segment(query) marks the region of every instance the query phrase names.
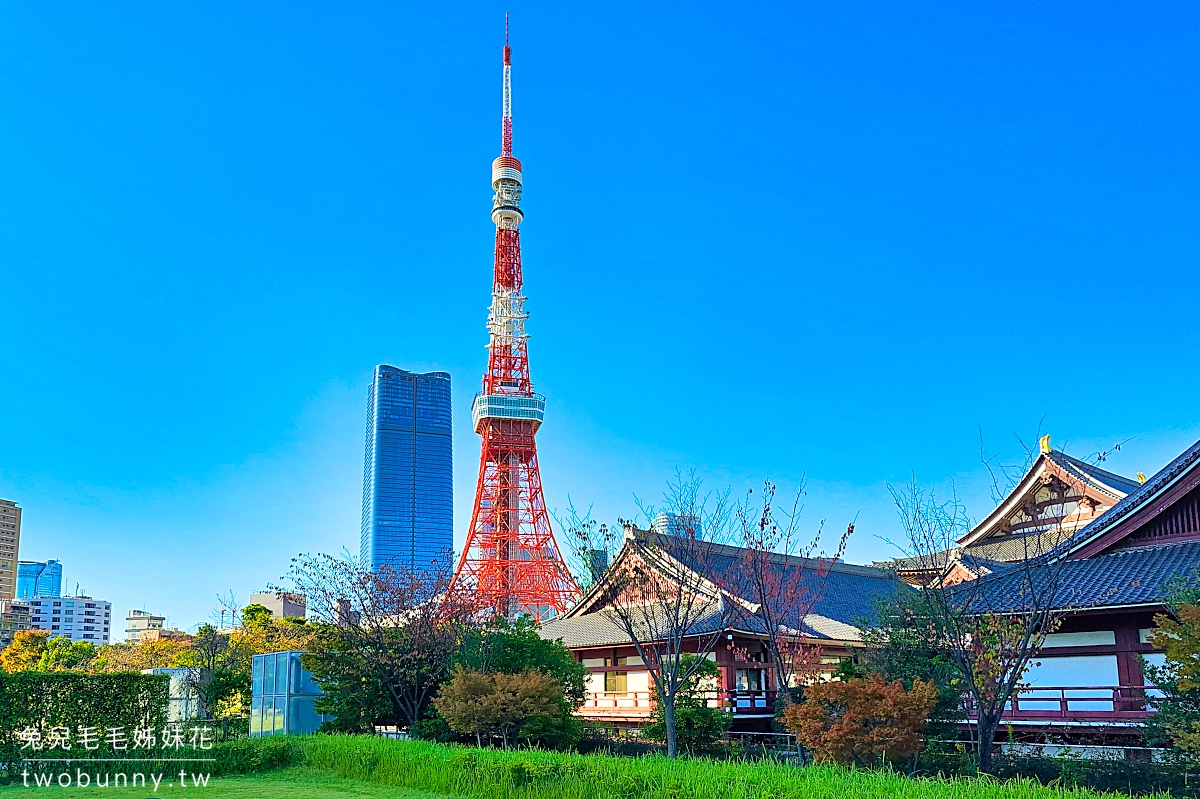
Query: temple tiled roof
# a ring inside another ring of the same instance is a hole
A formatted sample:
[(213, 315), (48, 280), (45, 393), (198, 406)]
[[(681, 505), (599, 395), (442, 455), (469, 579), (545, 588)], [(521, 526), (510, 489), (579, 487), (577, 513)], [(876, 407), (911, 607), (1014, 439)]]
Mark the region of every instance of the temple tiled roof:
[(972, 570), (979, 567), (994, 571), (1007, 565), (1051, 552), (1060, 545), (1076, 537), (1074, 531), (1053, 529), (1024, 536), (1010, 536), (984, 539), (979, 543), (947, 551), (941, 551), (921, 556), (902, 557), (889, 562), (877, 564), (883, 568), (889, 568), (901, 571), (941, 571), (947, 564), (952, 553)]
[[(892, 573), (884, 569), (849, 564), (838, 561), (826, 561), (827, 574), (822, 577), (818, 572), (818, 560), (792, 556), (772, 555), (770, 564), (778, 570), (777, 581), (805, 586), (819, 597), (811, 609), (813, 614), (846, 624), (853, 624), (855, 619), (871, 619), (876, 597), (894, 595), (899, 584)], [(748, 602), (754, 603), (753, 593), (746, 584), (740, 568), (746, 556), (746, 549), (709, 542), (700, 547), (670, 536), (658, 536), (657, 545), (685, 566), (719, 577), (726, 588)], [(794, 625), (799, 619), (785, 620), (785, 624)]]
[(1179, 476), (1200, 461), (1200, 441), (1197, 441), (1169, 464), (1151, 477), (1103, 514), (1080, 531), (1070, 548), (1075, 549), (1095, 539), (1160, 493)]
[[(780, 581), (807, 586), (818, 598), (806, 616), (783, 620), (784, 625), (802, 630), (806, 636), (816, 639), (847, 641), (858, 640), (860, 633), (854, 622), (873, 618), (875, 599), (893, 596), (897, 591), (908, 589), (887, 570), (832, 561), (825, 562), (826, 574), (818, 574), (818, 560), (773, 555), (770, 561)], [(748, 550), (725, 545), (687, 541), (673, 536), (639, 532), (642, 542), (661, 550), (685, 567), (701, 574), (752, 606), (754, 602), (740, 570)], [(561, 618), (545, 623), (542, 628), (542, 637), (561, 638), (568, 647), (621, 645), (630, 641), (608, 612), (600, 611)], [(722, 615), (714, 604), (711, 613), (701, 614), (691, 634), (713, 632)], [(750, 633), (761, 633), (757, 619), (742, 613), (730, 626)]]
[(1067, 471), (1086, 479), (1098, 487), (1109, 489), (1109, 493), (1116, 497), (1122, 497), (1139, 488), (1140, 484), (1136, 480), (1102, 469), (1097, 466), (1075, 458), (1057, 450), (1051, 450), (1045, 456)]
[[(1035, 566), (1028, 573), (1036, 591), (1043, 591), (1056, 568), (1060, 568), (1055, 605), (1057, 609), (1075, 611), (1107, 607), (1161, 605), (1167, 601), (1181, 578), (1196, 577), (1200, 562), (1200, 540), (1119, 550), (1089, 558)], [(1027, 572), (1025, 568), (1012, 568), (959, 587), (958, 593), (975, 613), (1004, 613), (1023, 611), (1024, 586)]]

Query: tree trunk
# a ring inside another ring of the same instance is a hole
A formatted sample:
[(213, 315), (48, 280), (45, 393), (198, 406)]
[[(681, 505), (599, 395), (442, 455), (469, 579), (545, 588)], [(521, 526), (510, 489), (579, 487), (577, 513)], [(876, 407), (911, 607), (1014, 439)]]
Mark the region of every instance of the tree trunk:
[(672, 759), (678, 757), (678, 747), (675, 718), (675, 698), (674, 694), (664, 695), (663, 707), (664, 725), (666, 730), (667, 746), (667, 756)]
[(993, 766), (993, 748), (995, 735), (998, 725), (998, 721), (984, 720), (981, 716), (978, 727), (978, 750), (977, 755), (979, 772), (991, 774)]

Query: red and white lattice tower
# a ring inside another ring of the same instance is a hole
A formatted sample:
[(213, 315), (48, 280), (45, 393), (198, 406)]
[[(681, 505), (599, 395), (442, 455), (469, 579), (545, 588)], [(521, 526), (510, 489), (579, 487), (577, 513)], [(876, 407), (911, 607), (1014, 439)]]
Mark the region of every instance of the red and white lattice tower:
[(528, 361), (519, 234), (522, 175), (520, 162), (512, 156), (511, 63), (506, 24), (506, 43), (504, 49), (502, 155), (492, 163), (493, 204), (492, 219), (496, 226), (493, 294), (488, 320), (490, 334), (488, 368), (483, 378), (482, 392), (475, 398), (472, 413), (475, 430), (482, 438), (480, 468), (472, 519), (451, 590), (469, 596), (483, 612), (514, 618), (525, 613), (540, 621), (565, 611), (580, 594), (556, 544), (544, 500), (534, 437), (543, 420), (545, 398), (532, 390)]

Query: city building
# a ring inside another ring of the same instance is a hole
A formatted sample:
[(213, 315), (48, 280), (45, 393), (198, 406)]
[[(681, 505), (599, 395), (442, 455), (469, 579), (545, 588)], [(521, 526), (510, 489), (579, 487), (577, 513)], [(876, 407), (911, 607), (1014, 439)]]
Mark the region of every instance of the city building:
[(322, 692), (310, 673), (301, 666), (300, 657), (302, 653), (296, 650), (252, 656), (252, 696), (250, 722), (250, 737), (308, 734), (316, 732), (324, 721), (331, 720), (332, 716), (318, 713), (313, 705)]
[(49, 560), (44, 562), (26, 561), (18, 561), (17, 599), (29, 599), (37, 597), (61, 597), (62, 579), (62, 568), (60, 562), (56, 560)]
[(388, 563), (398, 567), (421, 568), (446, 559), (453, 546), (452, 519), (453, 503), (451, 409), (451, 381), (448, 372), (412, 373), (391, 366), (378, 365), (369, 391), (365, 452), (360, 557), (374, 568)]
[(302, 593), (277, 591), (279, 592), (265, 592), (250, 594), (250, 604), (258, 604), (270, 610), (274, 618), (295, 617), (304, 618), (306, 614), (306, 596)]
[(11, 643), (16, 632), (31, 629), (31, 607), (25, 602), (18, 600), (0, 600), (0, 649), (6, 647)]
[(17, 578), (17, 569), (21, 527), (22, 509), (13, 501), (0, 498), (0, 599), (12, 599), (16, 598)]
[(146, 640), (157, 640), (164, 628), (166, 617), (142, 610), (132, 609), (127, 613), (127, 623), (125, 631), (125, 639), (127, 643), (139, 643)]
[(69, 597), (49, 597), (26, 600), (32, 609), (31, 628), (48, 631), (53, 636), (67, 637), (74, 641), (87, 641), (98, 645), (110, 642), (111, 603), (86, 596)]
[[(708, 695), (709, 706), (729, 709), (733, 732), (758, 733), (771, 731), (780, 686), (766, 646), (767, 637), (758, 618), (738, 615), (726, 622), (720, 609), (732, 603), (752, 608), (756, 594), (740, 569), (747, 556), (746, 549), (632, 528), (608, 572), (566, 613), (541, 625), (540, 635), (548, 640), (560, 639), (588, 671), (587, 696), (576, 715), (622, 728), (639, 728), (654, 718), (654, 694), (649, 669), (612, 612), (614, 576), (633, 563), (641, 562), (680, 585), (707, 586), (708, 594), (697, 596), (692, 631), (682, 639), (684, 650), (696, 651), (699, 639), (720, 641), (708, 656), (716, 662), (720, 676)], [(768, 564), (777, 583), (801, 585), (814, 599), (806, 615), (785, 620), (793, 641), (819, 652), (819, 677), (826, 680), (842, 660), (852, 657), (862, 646), (858, 620), (873, 617), (875, 601), (908, 589), (893, 573), (884, 569), (774, 554)], [(641, 642), (653, 643), (649, 634)]]

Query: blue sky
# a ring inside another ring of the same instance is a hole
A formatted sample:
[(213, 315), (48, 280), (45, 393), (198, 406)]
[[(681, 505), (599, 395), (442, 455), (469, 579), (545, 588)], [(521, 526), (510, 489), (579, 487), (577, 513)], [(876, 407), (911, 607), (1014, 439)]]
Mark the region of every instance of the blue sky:
[[(976, 518), (990, 509), (978, 440), (1016, 460), (1015, 431), (1030, 438), (1039, 424), (1079, 457), (1133, 437), (1107, 464), (1121, 473), (1152, 472), (1200, 436), (1197, 310), (1200, 9), (1184, 4), (1002, 4), (521, 4), (513, 6), (515, 153), (526, 165), (524, 254), (533, 378), (549, 404), (539, 441), (548, 505), (562, 509), (568, 495), (606, 520), (634, 512), (633, 494), (653, 500), (677, 465), (740, 491), (770, 476), (786, 490), (808, 473), (807, 523), (859, 521), (850, 560), (884, 558), (898, 530), (885, 485), (914, 473), (930, 485), (956, 483)], [(280, 578), (295, 552), (357, 549), (366, 389), (375, 363), (451, 372), (455, 391), (456, 541), (466, 528), (479, 453), (468, 411), (484, 366), (492, 252), (489, 167), (499, 147), (501, 4), (296, 3), (46, 4), (4, 2), (0, 38), (0, 492), (25, 507), (22, 558), (61, 558), (68, 581), (125, 609), (145, 606), (186, 627), (207, 618), (218, 593), (246, 594)]]

